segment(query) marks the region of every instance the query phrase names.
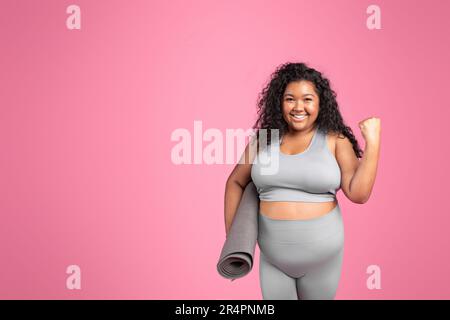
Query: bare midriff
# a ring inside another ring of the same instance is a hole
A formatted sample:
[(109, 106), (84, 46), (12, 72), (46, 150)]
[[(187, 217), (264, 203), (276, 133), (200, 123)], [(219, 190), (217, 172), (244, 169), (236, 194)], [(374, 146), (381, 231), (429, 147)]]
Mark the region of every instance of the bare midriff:
[(337, 200), (326, 202), (294, 202), (296, 201), (288, 202), (270, 201), (266, 201), (260, 200), (260, 214), (268, 217), (273, 219), (294, 220), (304, 220), (316, 218), (325, 215), (330, 212), (335, 208), (337, 204)]

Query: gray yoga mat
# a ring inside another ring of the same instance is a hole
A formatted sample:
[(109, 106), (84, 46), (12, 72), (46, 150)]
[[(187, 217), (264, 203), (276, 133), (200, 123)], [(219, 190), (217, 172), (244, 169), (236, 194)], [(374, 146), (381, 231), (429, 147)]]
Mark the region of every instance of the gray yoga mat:
[(259, 197), (254, 183), (250, 181), (245, 188), (231, 226), (222, 249), (219, 260), (217, 264), (217, 269), (220, 275), (232, 281), (236, 279), (244, 276), (250, 272), (253, 266), (255, 246), (257, 242), (258, 230)]

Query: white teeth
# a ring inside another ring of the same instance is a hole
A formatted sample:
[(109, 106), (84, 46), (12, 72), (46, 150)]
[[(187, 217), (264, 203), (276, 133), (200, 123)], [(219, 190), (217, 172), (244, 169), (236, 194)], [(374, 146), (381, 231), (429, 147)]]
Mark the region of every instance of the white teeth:
[(298, 119), (302, 119), (306, 117), (306, 115), (298, 116), (300, 115), (294, 115), (292, 116)]

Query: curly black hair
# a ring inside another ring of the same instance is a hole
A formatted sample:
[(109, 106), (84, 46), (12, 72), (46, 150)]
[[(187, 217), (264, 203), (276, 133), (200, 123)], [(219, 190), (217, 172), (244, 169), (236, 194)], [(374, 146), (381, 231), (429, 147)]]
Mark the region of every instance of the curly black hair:
[(267, 145), (269, 145), (271, 140), (270, 135), (271, 129), (279, 129), (279, 135), (281, 136), (288, 131), (288, 125), (284, 119), (282, 113), (282, 97), (287, 86), (290, 82), (304, 80), (309, 81), (313, 83), (318, 94), (320, 102), (319, 107), (319, 113), (316, 122), (317, 127), (328, 133), (329, 131), (342, 134), (348, 138), (352, 143), (354, 152), (358, 158), (361, 158), (363, 153), (350, 127), (346, 126), (340, 113), (338, 104), (336, 100), (336, 93), (332, 90), (328, 79), (323, 76), (321, 72), (309, 67), (304, 63), (296, 63), (288, 62), (281, 65), (272, 73), (270, 81), (259, 94), (257, 103), (258, 109), (258, 118), (252, 129), (256, 130), (256, 138), (259, 140), (260, 129), (267, 129)]

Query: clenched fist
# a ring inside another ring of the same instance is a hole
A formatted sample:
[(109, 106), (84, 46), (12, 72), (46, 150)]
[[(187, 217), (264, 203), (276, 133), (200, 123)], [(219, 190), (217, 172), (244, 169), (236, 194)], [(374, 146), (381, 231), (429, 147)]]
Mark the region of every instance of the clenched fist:
[(359, 126), (363, 137), (365, 139), (366, 143), (373, 143), (378, 144), (380, 140), (381, 120), (375, 117), (371, 117), (359, 122)]

